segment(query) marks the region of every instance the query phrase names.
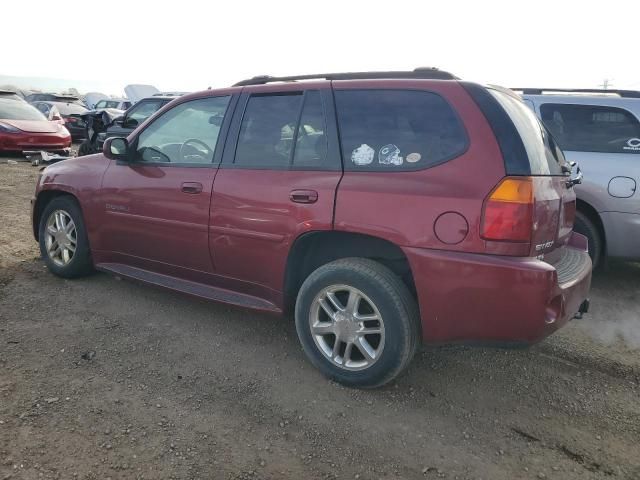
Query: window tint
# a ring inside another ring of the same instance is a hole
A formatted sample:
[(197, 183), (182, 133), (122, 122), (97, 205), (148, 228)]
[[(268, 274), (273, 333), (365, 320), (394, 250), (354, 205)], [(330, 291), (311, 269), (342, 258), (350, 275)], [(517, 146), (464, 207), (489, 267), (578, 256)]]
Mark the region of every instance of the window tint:
[(400, 90), (345, 90), (335, 92), (343, 157), (346, 169), (355, 170), (409, 170), (429, 167), (445, 161), (461, 154), (466, 150), (468, 141), (465, 131), (453, 110), (443, 98), (431, 92)]
[[(530, 108), (525, 103), (509, 94), (493, 89), (488, 89), (509, 116), (521, 138), (529, 161), (531, 175), (562, 175), (562, 166), (565, 162), (565, 158), (552, 137)], [(515, 174), (519, 173), (509, 171), (509, 166), (507, 165), (507, 174)]]
[(303, 167), (320, 167), (326, 164), (327, 158), (327, 141), (325, 119), (321, 96), (319, 91), (308, 91), (305, 95), (303, 108), (299, 123), (294, 151), (293, 165)]
[(240, 130), (234, 164), (260, 167), (279, 167), (288, 168), (291, 158), (293, 139), (303, 97), (302, 93), (291, 95), (258, 95), (250, 97), (246, 107)]
[(543, 122), (552, 133), (562, 148), (566, 150), (594, 152), (617, 153), (633, 153), (640, 154), (640, 123), (634, 115), (623, 109), (614, 107), (585, 105), (563, 104), (542, 104), (540, 109)]
[(220, 128), (223, 120), (230, 96), (200, 99), (183, 103), (173, 108), (154, 120), (138, 137), (137, 153), (138, 161), (145, 162), (161, 162), (207, 164), (212, 162)]

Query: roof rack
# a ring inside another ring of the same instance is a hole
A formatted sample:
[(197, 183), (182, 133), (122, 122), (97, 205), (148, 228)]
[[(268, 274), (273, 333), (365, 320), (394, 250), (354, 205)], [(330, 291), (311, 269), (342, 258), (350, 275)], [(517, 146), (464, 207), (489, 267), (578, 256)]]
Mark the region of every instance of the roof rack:
[(621, 97), (632, 98), (640, 98), (640, 91), (630, 90), (608, 89), (573, 89), (551, 88), (512, 88), (512, 90), (522, 92), (522, 94), (537, 95), (541, 95), (546, 92), (563, 93), (582, 93), (605, 94), (615, 94)]
[(421, 67), (410, 71), (388, 71), (366, 72), (330, 73), (275, 77), (266, 75), (258, 76), (238, 82), (232, 86), (239, 86), (258, 85), (276, 82), (286, 82), (317, 79), (336, 80), (375, 79), (427, 79), (450, 80), (459, 79), (451, 73), (432, 67)]

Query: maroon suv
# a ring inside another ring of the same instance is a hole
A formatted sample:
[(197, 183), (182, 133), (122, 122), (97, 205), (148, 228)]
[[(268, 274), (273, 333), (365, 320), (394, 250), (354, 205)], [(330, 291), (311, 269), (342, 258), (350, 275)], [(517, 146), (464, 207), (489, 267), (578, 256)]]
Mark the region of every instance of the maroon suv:
[(104, 152), (47, 166), (39, 180), (33, 204), (33, 229), (48, 268), (59, 277), (79, 277), (95, 268), (205, 298), (274, 313), (294, 311), (298, 335), (308, 357), (325, 375), (346, 384), (368, 388), (386, 383), (405, 369), (420, 343), (475, 342), (526, 344), (542, 339), (588, 308), (591, 267), (585, 238), (571, 231), (575, 212), (574, 177), (559, 148), (532, 112), (510, 91), (468, 83), (437, 69), (418, 69), (412, 72), (332, 74), (281, 78), (256, 77), (229, 88), (186, 95), (167, 104), (126, 138), (111, 138), (105, 143)]

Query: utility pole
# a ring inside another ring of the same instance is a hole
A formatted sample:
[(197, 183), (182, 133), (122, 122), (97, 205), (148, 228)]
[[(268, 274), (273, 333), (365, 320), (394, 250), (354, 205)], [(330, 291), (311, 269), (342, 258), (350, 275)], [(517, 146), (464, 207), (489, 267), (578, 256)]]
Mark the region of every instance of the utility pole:
[(598, 86), (602, 87), (605, 90), (607, 90), (612, 86), (611, 81), (611, 79), (606, 78), (602, 81), (604, 82)]

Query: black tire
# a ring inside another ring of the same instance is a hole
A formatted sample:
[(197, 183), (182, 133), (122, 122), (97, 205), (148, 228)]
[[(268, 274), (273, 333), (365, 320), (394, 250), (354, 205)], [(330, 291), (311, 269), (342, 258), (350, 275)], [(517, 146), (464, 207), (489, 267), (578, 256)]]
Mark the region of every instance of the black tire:
[[(395, 378), (407, 367), (419, 346), (421, 339), (420, 318), (416, 302), (401, 279), (386, 267), (372, 260), (359, 258), (345, 258), (323, 265), (312, 273), (303, 283), (297, 297), (295, 312), (296, 329), (301, 343), (308, 358), (325, 376), (344, 385), (361, 388), (373, 388), (383, 385)], [(343, 285), (357, 289), (375, 304), (384, 322), (385, 337), (382, 351), (374, 363), (362, 370), (348, 370), (336, 365), (326, 357), (314, 340), (311, 331), (310, 321), (314, 300), (324, 289), (334, 285)]]
[(589, 254), (592, 260), (593, 267), (594, 269), (600, 266), (602, 260), (603, 244), (599, 229), (589, 217), (583, 213), (578, 211), (576, 214), (574, 225), (574, 230), (579, 233), (587, 237)]
[[(56, 275), (65, 278), (76, 278), (88, 275), (93, 271), (93, 265), (88, 240), (81, 210), (76, 200), (72, 197), (68, 195), (56, 197), (47, 204), (40, 218), (39, 225), (39, 245), (42, 258), (50, 271)], [(49, 218), (56, 211), (62, 211), (67, 213), (75, 225), (75, 251), (67, 264), (61, 265), (55, 262), (47, 251), (47, 235), (46, 231)]]

